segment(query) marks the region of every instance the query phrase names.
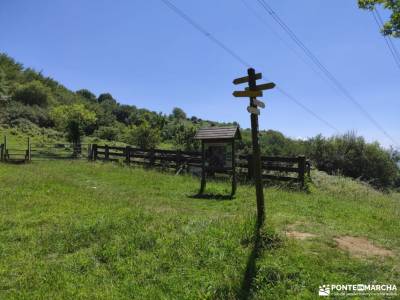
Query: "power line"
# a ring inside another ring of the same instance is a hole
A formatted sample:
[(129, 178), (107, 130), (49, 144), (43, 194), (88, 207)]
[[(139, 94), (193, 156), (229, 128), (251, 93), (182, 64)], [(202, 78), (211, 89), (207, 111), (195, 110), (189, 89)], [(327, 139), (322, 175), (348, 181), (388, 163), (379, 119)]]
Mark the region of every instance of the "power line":
[(337, 132), (340, 132), (335, 126), (330, 123), (319, 116), (307, 107), (300, 102), (294, 97), (282, 89), (278, 86), (276, 86), (277, 90), (288, 98), (290, 99), (305, 110), (310, 114), (323, 123), (328, 127), (332, 129)]
[(248, 4), (247, 0), (240, 0), (243, 4), (250, 12), (252, 14), (264, 25), (291, 51), (306, 65), (318, 76), (324, 81), (328, 84), (330, 84), (330, 83), (326, 77), (319, 71), (316, 68), (311, 62), (307, 60), (293, 47), (268, 23), (257, 11)]
[[(235, 52), (219, 40), (203, 27), (196, 22), (181, 10), (177, 6), (173, 4), (168, 0), (160, 0), (175, 13), (182, 18), (198, 31), (221, 48), (239, 62), (248, 68), (252, 66), (245, 60)], [(321, 117), (309, 108), (303, 104), (297, 99), (293, 96), (288, 93), (281, 88), (277, 86), (277, 90), (282, 94), (313, 116), (330, 128), (338, 132), (339, 130)]]
[(249, 63), (247, 62), (232, 50), (223, 43), (216, 38), (209, 32), (206, 30), (186, 14), (176, 6), (173, 4), (168, 0), (160, 0), (168, 7), (174, 12), (186, 21), (210, 40), (216, 44), (225, 51), (233, 57), (239, 62), (243, 65), (249, 68), (251, 67)]
[[(383, 36), (383, 37), (388, 48), (391, 53), (398, 68), (400, 69), (400, 57), (399, 53), (392, 40), (390, 37), (391, 36)], [(374, 9), (371, 12), (377, 25), (379, 29), (383, 27), (384, 25), (381, 17), (379, 11)]]
[(325, 66), (309, 49), (298, 37), (291, 29), (276, 13), (272, 8), (265, 0), (256, 0), (262, 7), (280, 26), (289, 36), (302, 50), (310, 59), (322, 72), (347, 99), (354, 104), (359, 111), (380, 131), (390, 140), (396, 145), (399, 145), (395, 139), (390, 135), (388, 133), (372, 116), (348, 91), (330, 71)]

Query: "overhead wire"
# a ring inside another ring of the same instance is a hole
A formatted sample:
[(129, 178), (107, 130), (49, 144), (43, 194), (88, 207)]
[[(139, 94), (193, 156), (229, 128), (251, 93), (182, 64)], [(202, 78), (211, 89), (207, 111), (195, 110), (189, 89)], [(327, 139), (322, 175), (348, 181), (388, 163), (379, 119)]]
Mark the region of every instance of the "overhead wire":
[(243, 4), (249, 11), (249, 12), (257, 18), (261, 23), (273, 33), (277, 39), (278, 39), (291, 51), (306, 65), (318, 76), (324, 81), (328, 84), (330, 84), (330, 83), (326, 77), (318, 70), (316, 68), (314, 64), (307, 60), (291, 45), (266, 21), (266, 19), (261, 16), (247, 1), (248, 0), (240, 0)]
[[(391, 36), (383, 36), (383, 37), (388, 48), (398, 68), (400, 69), (400, 55), (391, 38), (389, 37)], [(371, 12), (376, 23), (379, 29), (383, 27), (384, 26), (383, 21), (380, 14), (378, 10), (374, 9)]]
[(365, 117), (388, 139), (392, 142), (397, 146), (400, 147), (399, 144), (372, 116), (350, 93), (340, 82), (328, 69), (311, 51), (300, 39), (293, 31), (277, 14), (268, 3), (264, 0), (256, 0), (260, 5), (278, 24), (289, 36), (294, 42), (309, 58), (322, 72), (343, 95), (351, 102), (352, 102), (361, 113)]
[[(166, 6), (183, 19), (198, 31), (221, 48), (245, 67), (249, 68), (252, 66), (248, 62), (218, 39), (198, 23), (195, 21), (175, 5), (168, 0), (161, 0)], [(303, 104), (297, 99), (282, 89), (281, 87), (277, 86), (277, 90), (300, 107), (320, 121), (330, 128), (337, 132), (340, 132), (337, 128), (329, 122), (325, 120), (305, 105)]]

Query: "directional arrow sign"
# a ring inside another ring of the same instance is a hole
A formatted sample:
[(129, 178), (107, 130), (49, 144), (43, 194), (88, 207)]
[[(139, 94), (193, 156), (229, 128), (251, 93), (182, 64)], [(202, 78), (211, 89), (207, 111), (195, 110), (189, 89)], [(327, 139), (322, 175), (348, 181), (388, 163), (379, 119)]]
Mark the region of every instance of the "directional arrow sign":
[(259, 97), (263, 95), (261, 91), (234, 91), (233, 94), (234, 97)]
[[(238, 78), (234, 80), (233, 79), (233, 84), (237, 85), (238, 84), (249, 82), (249, 77), (247, 76), (239, 78)], [(257, 73), (256, 75), (255, 73), (255, 79), (258, 80), (262, 78), (262, 74), (261, 73)]]
[(259, 115), (260, 115), (260, 110), (255, 107), (248, 106), (247, 109), (248, 112), (252, 114)]
[[(263, 84), (257, 85), (255, 86), (255, 90), (261, 91), (264, 90), (272, 89), (276, 86), (274, 82), (273, 84), (272, 82), (270, 83)], [(248, 86), (247, 88), (246, 86), (245, 90), (249, 90)]]
[(265, 108), (265, 103), (257, 99), (254, 99), (253, 102), (253, 104), (261, 108)]

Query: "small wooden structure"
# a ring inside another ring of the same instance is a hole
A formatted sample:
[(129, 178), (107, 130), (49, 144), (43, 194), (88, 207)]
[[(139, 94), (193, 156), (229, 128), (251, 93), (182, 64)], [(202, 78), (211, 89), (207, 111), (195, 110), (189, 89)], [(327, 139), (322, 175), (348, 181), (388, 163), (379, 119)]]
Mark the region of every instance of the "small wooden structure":
[(212, 127), (202, 128), (195, 134), (195, 139), (201, 140), (202, 162), (202, 166), (201, 185), (199, 194), (203, 194), (206, 186), (206, 179), (207, 175), (213, 175), (216, 173), (229, 173), (232, 177), (232, 183), (231, 198), (236, 193), (236, 164), (235, 141), (241, 139), (240, 131), (238, 126), (230, 126), (228, 127)]

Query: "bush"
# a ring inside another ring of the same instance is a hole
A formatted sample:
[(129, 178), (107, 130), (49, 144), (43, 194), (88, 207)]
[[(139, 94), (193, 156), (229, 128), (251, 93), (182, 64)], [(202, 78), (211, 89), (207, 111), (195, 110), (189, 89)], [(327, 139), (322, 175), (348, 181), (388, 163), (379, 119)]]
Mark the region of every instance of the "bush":
[(92, 112), (87, 109), (81, 104), (75, 104), (73, 105), (65, 105), (56, 107), (52, 111), (52, 115), (58, 127), (66, 131), (67, 135), (69, 141), (76, 145), (80, 144), (81, 138), (84, 132), (84, 128), (96, 122), (96, 115)]
[(114, 126), (101, 126), (95, 133), (95, 135), (100, 138), (103, 139), (111, 141), (114, 141), (118, 140), (119, 132), (120, 132), (119, 128), (118, 128)]
[(21, 119), (25, 119), (42, 127), (51, 127), (55, 125), (51, 118), (48, 112), (45, 108), (40, 107), (36, 105), (32, 106), (28, 106), (18, 102), (9, 102), (5, 107), (1, 107), (0, 115), (0, 119), (1, 123), (11, 124), (14, 120)]
[(97, 100), (96, 95), (89, 91), (89, 90), (86, 89), (83, 89), (76, 91), (76, 94), (83, 97), (84, 98), (91, 102), (96, 102)]
[(388, 151), (380, 147), (378, 143), (366, 143), (364, 139), (355, 135), (354, 133), (350, 133), (339, 136), (336, 136), (332, 138), (326, 139), (320, 136), (310, 139), (307, 143), (307, 156), (311, 158), (318, 169), (330, 173), (340, 173), (346, 176), (368, 181), (373, 185), (380, 188), (394, 186), (399, 171), (398, 167)]
[(143, 149), (154, 149), (159, 144), (160, 140), (160, 133), (158, 129), (153, 128), (148, 125), (149, 124), (145, 122), (138, 127), (134, 127), (129, 130), (126, 137), (126, 141), (127, 143), (135, 145)]
[(182, 120), (187, 118), (186, 114), (181, 108), (175, 107), (172, 112), (172, 113), (171, 117), (176, 119), (177, 120)]
[(198, 150), (200, 145), (199, 141), (194, 139), (195, 135), (196, 135), (197, 129), (196, 128), (192, 126), (188, 126), (180, 125), (176, 131), (175, 132), (174, 138), (174, 142), (177, 147), (177, 148), (188, 151), (194, 151)]
[(13, 100), (20, 102), (26, 105), (37, 105), (41, 107), (45, 107), (49, 104), (51, 96), (50, 95), (50, 90), (39, 81), (35, 80), (26, 84), (20, 85), (17, 87), (12, 96)]

